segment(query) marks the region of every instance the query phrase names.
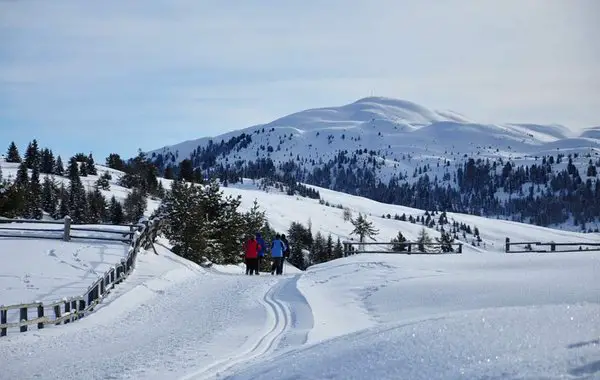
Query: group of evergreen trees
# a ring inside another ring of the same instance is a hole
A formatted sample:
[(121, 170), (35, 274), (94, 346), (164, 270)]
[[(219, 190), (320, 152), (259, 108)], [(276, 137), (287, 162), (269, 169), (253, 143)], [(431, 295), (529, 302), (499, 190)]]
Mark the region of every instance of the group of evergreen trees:
[[(173, 246), (173, 251), (183, 257), (198, 263), (203, 263), (207, 260), (217, 264), (236, 264), (243, 261), (243, 243), (259, 231), (267, 243), (273, 240), (277, 232), (270, 227), (265, 215), (256, 201), (251, 209), (245, 212), (239, 210), (241, 197), (225, 196), (216, 179), (212, 179), (208, 184), (185, 183), (182, 179), (175, 179), (154, 215), (161, 217), (167, 221), (164, 233)], [(325, 236), (318, 231), (313, 237), (310, 224), (307, 228), (298, 222), (293, 222), (287, 232), (288, 241), (291, 247), (290, 262), (294, 265), (303, 270), (312, 265), (325, 262), (343, 256), (342, 244), (338, 237), (335, 243), (331, 235)], [(268, 269), (268, 260), (264, 260), (262, 270)]]
[[(145, 211), (147, 203), (146, 197), (149, 189), (142, 186), (135, 187), (122, 204), (113, 196), (108, 200), (100, 190), (109, 190), (112, 177), (108, 172), (102, 173), (92, 187), (86, 188), (80, 178), (92, 175), (98, 175), (93, 156), (79, 153), (69, 158), (66, 170), (60, 156), (55, 157), (51, 149), (46, 148), (40, 149), (35, 139), (28, 144), (23, 159), (15, 143), (11, 142), (6, 155), (6, 162), (19, 164), (17, 174), (13, 181), (3, 178), (0, 170), (0, 214), (4, 216), (37, 219), (42, 219), (44, 214), (55, 219), (61, 219), (69, 215), (75, 223), (105, 223), (120, 224), (138, 221)], [(43, 180), (39, 177), (44, 174)]]
[(312, 225), (309, 220), (308, 227), (299, 222), (292, 222), (287, 232), (287, 235), (291, 248), (289, 260), (291, 264), (304, 271), (309, 266), (326, 262), (343, 257), (343, 247), (339, 238), (335, 241), (330, 233), (326, 237), (319, 231), (313, 235), (312, 229)]
[(173, 252), (185, 258), (201, 264), (206, 260), (218, 264), (234, 264), (242, 262), (243, 258), (242, 246), (244, 241), (258, 232), (262, 232), (266, 235), (271, 235), (272, 231), (267, 223), (264, 211), (260, 210), (256, 201), (253, 208), (247, 212), (241, 212), (239, 208), (241, 201), (241, 197), (225, 196), (216, 180), (211, 180), (209, 184), (201, 185), (185, 182), (177, 178), (166, 193), (154, 215), (163, 218), (167, 223), (163, 232), (173, 246)]
[[(244, 134), (218, 144), (212, 143), (205, 147), (198, 147), (187, 161), (188, 173), (198, 173), (196, 177), (216, 176), (226, 183), (238, 182), (242, 178), (268, 178), (289, 186), (289, 193), (318, 198), (317, 193), (303, 191), (297, 187), (297, 183), (306, 183), (372, 199), (382, 202), (429, 210), (434, 209), (492, 217), (500, 217), (543, 226), (563, 223), (571, 219), (584, 231), (595, 231), (587, 225), (592, 222), (598, 222), (600, 213), (600, 181), (597, 177), (600, 160), (589, 157), (587, 167), (581, 174), (572, 161), (582, 157), (560, 154), (541, 157), (530, 165), (516, 165), (501, 158), (493, 159), (480, 159), (465, 157), (464, 163), (458, 167), (450, 167), (450, 161), (443, 161), (444, 174), (442, 179), (434, 175), (428, 163), (415, 169), (412, 182), (407, 179), (407, 173), (397, 173), (383, 183), (378, 176), (385, 163), (379, 152), (360, 149), (350, 152), (342, 149), (330, 160), (319, 160), (303, 158), (298, 155), (276, 165), (270, 157), (257, 157), (253, 160), (236, 159), (237, 153), (252, 141), (252, 135)], [(179, 170), (174, 165), (176, 155), (170, 154), (168, 159), (159, 154), (152, 158), (161, 163), (159, 171), (166, 174)], [(559, 170), (555, 167), (563, 162), (567, 163), (567, 168)]]

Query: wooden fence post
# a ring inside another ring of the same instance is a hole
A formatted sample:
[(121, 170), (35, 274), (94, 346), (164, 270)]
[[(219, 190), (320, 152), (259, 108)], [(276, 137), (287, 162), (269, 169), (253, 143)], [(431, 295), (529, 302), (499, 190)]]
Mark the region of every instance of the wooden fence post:
[(77, 301), (74, 299), (73, 298), (70, 302), (71, 306), (71, 310), (73, 314), (73, 317), (71, 318), (73, 321), (79, 318), (78, 317)]
[[(7, 324), (7, 310), (0, 310), (0, 324), (4, 325)], [(4, 327), (0, 329), (0, 336), (6, 336), (7, 332), (7, 328), (5, 327)]]
[[(55, 305), (54, 308), (55, 319), (59, 319), (61, 316), (61, 310), (60, 305)], [(57, 325), (61, 323), (59, 322), (57, 323), (54, 324)]]
[[(43, 318), (44, 316), (44, 309), (43, 304), (40, 303), (37, 308), (38, 319), (39, 318)], [(44, 324), (43, 322), (39, 322), (37, 327), (39, 328), (37, 329), (42, 329), (44, 328)]]
[(80, 299), (78, 303), (79, 303), (79, 307), (78, 305), (79, 311), (79, 319), (83, 317), (85, 312), (86, 304), (85, 300), (81, 299)]
[(66, 241), (70, 241), (70, 231), (71, 223), (71, 219), (67, 214), (64, 219), (64, 229), (63, 240)]
[[(71, 307), (70, 302), (66, 300), (65, 302), (64, 300), (64, 307), (65, 315), (66, 315), (71, 312)], [(64, 324), (65, 324), (69, 323), (72, 317), (73, 316), (69, 316), (69, 318), (65, 319)]]
[[(29, 320), (28, 319), (28, 311), (27, 307), (24, 307), (20, 308), (20, 316), (19, 320), (20, 322)], [(20, 332), (26, 332), (27, 330), (27, 325), (24, 325), (20, 326)]]
[(107, 292), (106, 285), (105, 277), (103, 276), (100, 282), (100, 295), (104, 296), (106, 293)]
[(507, 252), (507, 254), (510, 250), (510, 238), (508, 237), (506, 237), (505, 242), (505, 252)]

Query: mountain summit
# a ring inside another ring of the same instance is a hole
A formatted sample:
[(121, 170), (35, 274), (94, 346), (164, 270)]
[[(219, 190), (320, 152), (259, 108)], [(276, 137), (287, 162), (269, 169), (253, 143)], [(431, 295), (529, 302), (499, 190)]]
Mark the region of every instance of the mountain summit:
[[(232, 152), (219, 152), (221, 156), (217, 161), (226, 159), (230, 162), (270, 157), (275, 163), (287, 161), (298, 156), (313, 160), (325, 160), (345, 150), (352, 151), (359, 149), (376, 152), (378, 156), (392, 161), (408, 154), (414, 157), (421, 155), (434, 155), (454, 160), (458, 155), (470, 155), (474, 154), (486, 156), (529, 154), (534, 155), (561, 147), (600, 148), (596, 130), (589, 130), (576, 137), (565, 127), (553, 125), (519, 124), (481, 124), (455, 112), (433, 110), (409, 101), (383, 97), (367, 97), (342, 106), (308, 109), (285, 116), (268, 123), (258, 125), (212, 137), (203, 137), (147, 152), (155, 157), (160, 156), (163, 162), (176, 164), (210, 143), (226, 142), (239, 137), (238, 144)], [(240, 136), (252, 136), (248, 140)], [(450, 157), (452, 151), (454, 158)]]

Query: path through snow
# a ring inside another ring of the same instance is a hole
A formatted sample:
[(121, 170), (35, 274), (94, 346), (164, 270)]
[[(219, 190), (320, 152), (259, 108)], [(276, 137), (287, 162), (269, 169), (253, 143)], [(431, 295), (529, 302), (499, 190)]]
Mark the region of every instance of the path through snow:
[(93, 314), (73, 324), (13, 335), (0, 339), (0, 367), (5, 378), (83, 379), (178, 379), (185, 380), (232, 379), (352, 379), (541, 378), (593, 379), (600, 376), (600, 282), (600, 253), (501, 255), (470, 254), (441, 256), (359, 255), (315, 266), (300, 274), (291, 273), (281, 277), (236, 275), (242, 268), (222, 268), (230, 273), (214, 273), (180, 258), (160, 246), (158, 255), (141, 255), (136, 270)]
[[(295, 285), (297, 279), (293, 276), (280, 277), (216, 275), (196, 266), (174, 264), (183, 261), (162, 248), (159, 255), (142, 255), (138, 264), (138, 268), (122, 286), (117, 288), (93, 314), (72, 324), (25, 333), (14, 333), (0, 341), (0, 365), (3, 377), (58, 379), (78, 378), (95, 379), (161, 379), (165, 378), (200, 379), (214, 378), (243, 367), (245, 362), (268, 356), (281, 345), (289, 347), (305, 342), (309, 326), (304, 317), (302, 325), (297, 323), (297, 317), (286, 304), (286, 300), (298, 303), (301, 299)], [(297, 309), (310, 316), (306, 305)], [(170, 268), (158, 273), (155, 268)]]

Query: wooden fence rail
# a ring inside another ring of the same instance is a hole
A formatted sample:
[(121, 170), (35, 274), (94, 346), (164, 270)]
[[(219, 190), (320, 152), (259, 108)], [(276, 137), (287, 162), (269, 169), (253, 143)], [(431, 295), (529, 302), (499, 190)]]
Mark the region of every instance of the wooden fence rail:
[[(509, 237), (506, 237), (505, 244), (505, 253), (515, 253), (538, 252), (569, 252), (592, 251), (600, 251), (600, 242), (596, 243), (584, 242), (561, 243), (551, 242), (529, 241), (511, 242)], [(568, 247), (573, 246), (578, 248), (566, 249), (557, 250), (556, 247)], [(521, 246), (521, 249), (515, 250), (511, 250), (511, 246)], [(550, 247), (545, 249), (536, 247)]]
[[(37, 329), (42, 329), (47, 325), (56, 325), (65, 324), (80, 319), (93, 310), (110, 292), (114, 287), (128, 277), (135, 267), (137, 256), (141, 249), (154, 248), (153, 244), (163, 224), (161, 219), (143, 220), (138, 225), (132, 225), (131, 238), (129, 245), (127, 256), (100, 276), (81, 296), (68, 298), (48, 303), (37, 302), (14, 305), (0, 305), (0, 337), (7, 335), (8, 329), (19, 328), (20, 332), (28, 331), (28, 326), (37, 325)], [(8, 310), (19, 310), (19, 322), (8, 323)], [(36, 316), (33, 320), (28, 317), (31, 308)]]
[[(361, 243), (359, 242), (343, 241), (343, 250), (345, 258), (346, 256), (362, 253), (376, 253), (399, 254), (430, 254), (453, 253), (462, 254), (462, 248), (463, 244), (462, 242), (456, 243), (450, 243), (446, 244), (438, 242), (425, 243), (415, 242), (365, 242)], [(364, 245), (382, 245), (391, 246), (391, 248), (373, 251), (365, 250)], [(432, 251), (422, 251), (418, 249), (421, 246), (432, 247), (438, 247), (440, 250)], [(358, 250), (353, 247), (357, 245), (364, 247)], [(413, 246), (417, 246), (417, 250), (413, 250)], [(401, 249), (394, 249), (395, 246)], [(457, 247), (456, 250), (452, 247)], [(448, 250), (445, 253), (444, 250)]]
[[(134, 231), (137, 226), (133, 224), (105, 225), (102, 226), (121, 227), (128, 227), (129, 231), (116, 230), (87, 227), (85, 225), (73, 224), (70, 216), (65, 216), (64, 221), (46, 220), (16, 219), (0, 218), (0, 224), (4, 224), (8, 223), (15, 224), (39, 224), (62, 225), (62, 228), (30, 228), (8, 227), (0, 226), (0, 237), (19, 238), (52, 239), (70, 241), (73, 239), (83, 239), (113, 241), (131, 243)], [(101, 236), (79, 235), (73, 233), (79, 232), (96, 232), (109, 235), (117, 235), (115, 236)], [(40, 232), (48, 232), (56, 234), (45, 235), (36, 234)]]

